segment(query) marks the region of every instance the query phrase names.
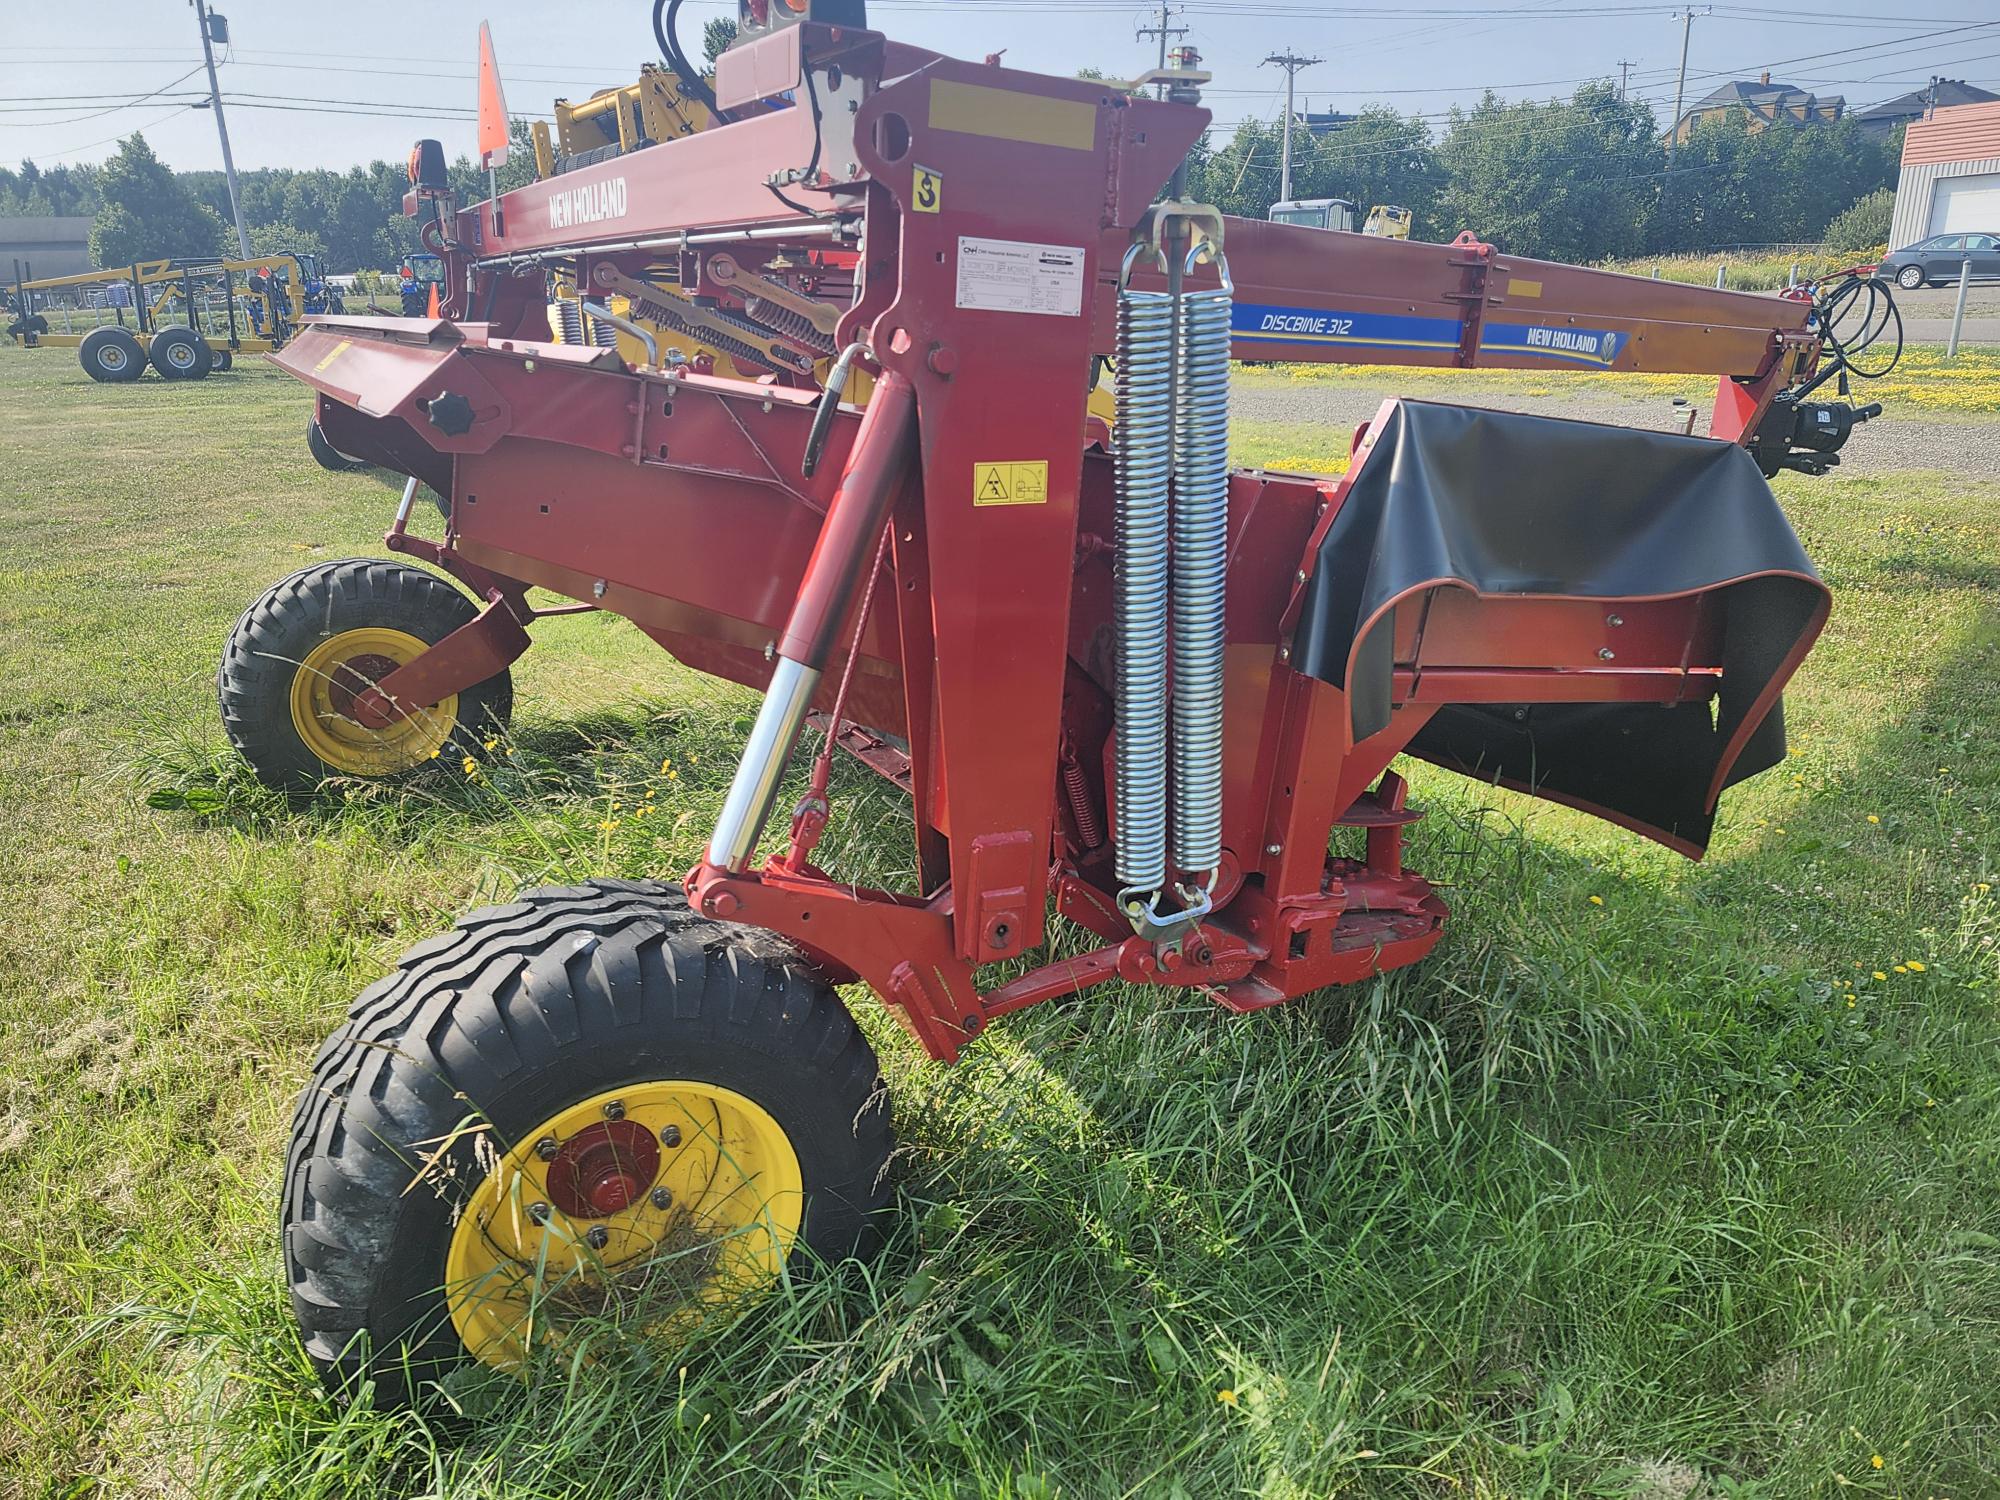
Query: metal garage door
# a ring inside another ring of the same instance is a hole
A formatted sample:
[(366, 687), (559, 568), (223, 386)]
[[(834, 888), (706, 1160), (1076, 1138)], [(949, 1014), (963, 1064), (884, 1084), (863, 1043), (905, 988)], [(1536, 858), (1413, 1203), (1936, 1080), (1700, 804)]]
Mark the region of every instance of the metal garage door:
[(1928, 233), (1979, 231), (2000, 234), (2000, 174), (1984, 174), (1939, 179), (1934, 186)]

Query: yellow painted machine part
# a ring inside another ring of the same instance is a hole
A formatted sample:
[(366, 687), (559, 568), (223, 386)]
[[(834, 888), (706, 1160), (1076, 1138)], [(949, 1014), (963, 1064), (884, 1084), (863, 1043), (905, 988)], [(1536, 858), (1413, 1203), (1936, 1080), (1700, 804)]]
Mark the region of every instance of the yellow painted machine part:
[[(460, 1212), (447, 1253), (445, 1289), (453, 1323), (467, 1350), (487, 1364), (516, 1368), (535, 1343), (559, 1339), (566, 1317), (636, 1304), (648, 1332), (667, 1339), (688, 1334), (713, 1310), (768, 1289), (778, 1278), (798, 1236), (804, 1208), (802, 1173), (795, 1150), (779, 1123), (754, 1100), (718, 1085), (685, 1080), (662, 1080), (621, 1087), (583, 1100), (532, 1129), (482, 1180)], [(556, 1208), (537, 1143), (548, 1138), (560, 1143), (607, 1119), (607, 1105), (660, 1139), (677, 1131), (678, 1145), (660, 1145), (658, 1174), (630, 1207), (600, 1218), (572, 1220)], [(606, 1232), (603, 1245), (593, 1248), (586, 1238), (595, 1227)], [(651, 1196), (662, 1188), (670, 1196), (663, 1208)]]
[[(266, 325), (272, 323), (273, 303), (282, 294), (286, 321), (296, 328), (304, 317), (303, 271), (291, 255), (272, 255), (247, 260), (222, 260), (191, 268), (197, 281), (219, 275), (241, 275), (245, 284), (238, 294), (242, 327), (251, 327), (247, 307), (252, 300), (263, 300)], [(185, 271), (171, 259), (154, 259), (122, 267), (22, 282), (19, 288), (26, 293), (45, 292), (69, 287), (120, 284), (131, 286), (136, 278), (142, 296), (146, 287), (164, 284), (166, 288), (158, 303), (148, 308), (149, 323), (170, 321), (181, 294)], [(265, 338), (239, 337), (234, 344), (220, 334), (204, 336), (213, 351), (228, 348), (247, 353), (265, 352), (278, 348), (280, 344)], [(269, 293), (259, 299), (247, 289), (248, 276), (257, 270), (286, 269), (290, 272), (281, 282), (283, 293)], [(76, 347), (84, 335), (71, 333), (35, 335), (34, 346)], [(140, 332), (135, 321), (124, 326), (147, 348), (152, 334)], [(6, 282), (6, 290), (12, 293), (15, 284)]]
[(427, 643), (410, 633), (383, 627), (365, 627), (338, 633), (319, 643), (300, 664), (291, 683), (289, 698), (293, 727), (308, 750), (333, 771), (356, 776), (382, 776), (413, 768), (441, 751), (458, 720), (457, 694), (378, 731), (340, 714), (334, 704), (335, 673), (345, 663), (365, 655), (385, 658), (401, 667), (429, 648)]

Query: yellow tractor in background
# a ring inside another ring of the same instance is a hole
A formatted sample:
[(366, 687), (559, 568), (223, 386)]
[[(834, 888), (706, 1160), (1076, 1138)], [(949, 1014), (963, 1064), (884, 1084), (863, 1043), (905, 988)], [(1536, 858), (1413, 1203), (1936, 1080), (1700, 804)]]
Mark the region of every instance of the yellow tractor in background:
[(1412, 236), (1413, 216), (1409, 209), (1395, 205), (1377, 204), (1371, 208), (1361, 232), (1371, 236), (1407, 240)]

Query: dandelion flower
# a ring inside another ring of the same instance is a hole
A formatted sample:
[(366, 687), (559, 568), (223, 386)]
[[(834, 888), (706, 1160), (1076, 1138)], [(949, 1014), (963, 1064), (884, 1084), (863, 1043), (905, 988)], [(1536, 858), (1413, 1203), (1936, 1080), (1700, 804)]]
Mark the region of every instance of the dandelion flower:
[(1921, 973), (1926, 972), (1926, 965), (1919, 961), (1913, 960), (1907, 962), (1907, 967), (1910, 972), (1917, 973)]
[(665, 773), (667, 779), (671, 781), (678, 779), (678, 773), (673, 770), (669, 770)]
[(622, 802), (614, 799), (610, 802), (608, 811), (614, 813), (622, 809)]
[(1776, 835), (1783, 835), (1787, 832), (1781, 825), (1773, 830)]
[(1855, 1008), (1857, 1004), (1855, 996), (1849, 995), (1846, 1001), (1848, 1008)]
[(474, 774), (477, 768), (477, 761), (469, 755), (464, 757), (462, 764), (464, 774), (470, 776)]
[(1867, 815), (1866, 820), (1870, 825), (1879, 825), (1881, 821), (1880, 816), (1872, 813)]
[(662, 774), (668, 773), (671, 769), (671, 760), (663, 757), (660, 769)]
[(619, 820), (612, 818), (607, 818), (599, 822), (598, 827), (604, 832), (608, 833), (616, 829), (619, 825)]
[(1223, 1388), (1217, 1391), (1217, 1399), (1219, 1403), (1233, 1408), (1238, 1405), (1238, 1396), (1235, 1390), (1228, 1388)]
[(1880, 1470), (1885, 1467), (1885, 1460), (1881, 1454), (1873, 1454), (1870, 1460), (1871, 1466), (1875, 1469)]
[(433, 748), (429, 753), (429, 759), (436, 759), (440, 757), (441, 753), (441, 748)]
[(1902, 974), (1910, 972), (1907, 965), (1899, 963), (1892, 966), (1895, 973)]
[(1990, 883), (1982, 881), (1977, 883), (1975, 888), (1978, 894), (1985, 894), (1990, 892), (1992, 888)]
[(1880, 969), (1872, 971), (1872, 978), (1879, 982), (1887, 980), (1888, 974)]
[(1588, 897), (1589, 904), (1601, 906), (1605, 904), (1603, 898), (1599, 895), (1593, 894)]
[(497, 738), (489, 738), (484, 741), (484, 748), (487, 752), (491, 752), (497, 749), (499, 742)]

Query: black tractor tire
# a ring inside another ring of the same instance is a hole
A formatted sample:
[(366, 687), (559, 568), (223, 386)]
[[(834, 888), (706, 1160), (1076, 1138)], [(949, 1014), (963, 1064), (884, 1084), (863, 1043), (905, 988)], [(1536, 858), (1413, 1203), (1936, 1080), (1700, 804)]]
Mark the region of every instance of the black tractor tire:
[(308, 1356), (331, 1385), (349, 1387), (365, 1371), (391, 1399), (403, 1400), (468, 1357), (446, 1302), (446, 1257), (456, 1223), (493, 1165), (567, 1107), (663, 1078), (696, 1080), (752, 1099), (781, 1127), (798, 1156), (804, 1195), (792, 1265), (799, 1270), (875, 1251), (894, 1139), (875, 1056), (835, 992), (777, 938), (692, 914), (679, 887), (658, 882), (597, 880), (583, 886), (529, 891), (510, 905), (471, 912), (450, 932), (413, 947), (394, 973), (364, 991), (320, 1054), (295, 1116), (285, 1175), (282, 1234), (289, 1290)]
[(122, 327), (107, 326), (96, 329), (84, 337), (78, 349), (79, 360), (85, 372), (99, 382), (121, 383), (136, 380), (142, 375), (147, 363), (147, 355), (135, 337)]
[(1926, 286), (1927, 278), (1921, 266), (1912, 264), (1899, 269), (1895, 277), (1897, 285), (1905, 290), (1915, 290)]
[(213, 360), (212, 367), (214, 371), (227, 371), (233, 368), (233, 352), (228, 347), (213, 351)]
[(165, 378), (171, 380), (198, 380), (206, 377), (212, 368), (212, 352), (205, 340), (190, 327), (175, 326), (157, 331), (152, 338), (149, 355), (154, 368)]
[[(310, 566), (276, 583), (243, 613), (227, 639), (216, 680), (225, 733), (263, 784), (291, 793), (311, 792), (330, 776), (387, 777), (414, 769), (429, 753), (407, 763), (390, 754), (376, 770), (322, 759), (302, 736), (293, 712), (295, 678), (313, 652), (340, 635), (359, 630), (393, 631), (433, 645), (477, 615), (475, 603), (446, 580), (412, 565), (375, 559), (353, 559)], [(482, 755), (485, 742), (506, 728), (514, 704), (511, 671), (506, 669), (458, 694), (455, 714), (444, 730), (439, 753), (455, 758)]]
[(370, 467), (365, 462), (342, 453), (332, 444), (317, 421), (309, 418), (306, 435), (308, 447), (312, 457), (322, 467), (333, 472), (352, 472)]

